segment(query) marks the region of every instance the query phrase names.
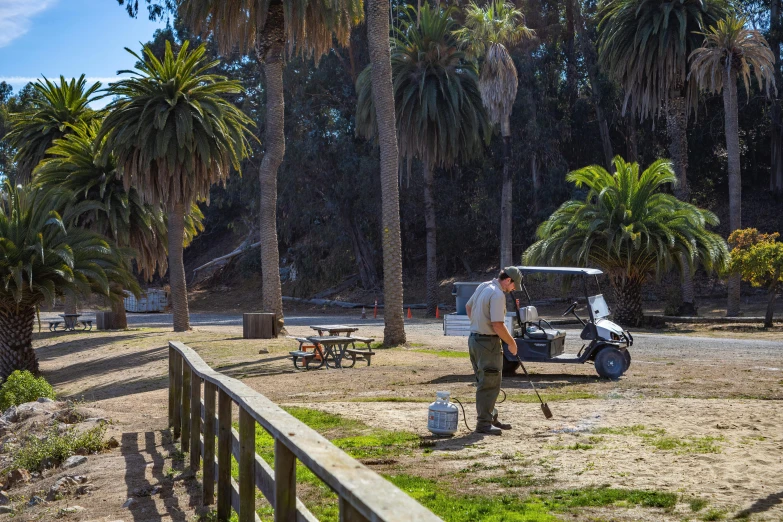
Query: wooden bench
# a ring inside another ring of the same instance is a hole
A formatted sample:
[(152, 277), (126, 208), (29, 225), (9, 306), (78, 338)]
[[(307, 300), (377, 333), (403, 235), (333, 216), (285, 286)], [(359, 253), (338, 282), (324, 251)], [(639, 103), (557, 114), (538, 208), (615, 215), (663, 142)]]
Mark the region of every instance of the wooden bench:
[(366, 349), (369, 350), (371, 349), (371, 343), (375, 341), (375, 339), (373, 338), (362, 337), (358, 336), (352, 336), (354, 335), (350, 336), (355, 340), (355, 342), (363, 343), (366, 345)]
[(92, 329), (92, 320), (86, 320), (82, 321), (79, 321), (82, 323), (83, 327), (82, 329), (91, 331)]
[[(308, 369), (308, 366), (311, 360), (315, 357), (316, 353), (298, 350), (289, 352), (292, 358), (295, 369)], [(298, 359), (302, 359), (303, 364), (299, 365), (297, 363)]]
[(49, 330), (52, 331), (56, 331), (58, 327), (58, 326), (62, 324), (62, 321), (48, 321)]
[(371, 362), (371, 357), (376, 353), (368, 349), (347, 349), (346, 352), (352, 354), (356, 358), (360, 358), (366, 360), (369, 367)]

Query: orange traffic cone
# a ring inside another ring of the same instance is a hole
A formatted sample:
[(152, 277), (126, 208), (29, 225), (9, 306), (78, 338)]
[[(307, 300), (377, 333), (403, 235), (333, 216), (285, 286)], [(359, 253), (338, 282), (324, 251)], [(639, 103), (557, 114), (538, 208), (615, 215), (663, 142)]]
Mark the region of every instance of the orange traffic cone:
[(438, 319), (440, 318), (439, 309), (436, 305), (436, 309), (435, 318)]
[(410, 307), (409, 306), (407, 314), (407, 318), (410, 319), (412, 318), (412, 315)]

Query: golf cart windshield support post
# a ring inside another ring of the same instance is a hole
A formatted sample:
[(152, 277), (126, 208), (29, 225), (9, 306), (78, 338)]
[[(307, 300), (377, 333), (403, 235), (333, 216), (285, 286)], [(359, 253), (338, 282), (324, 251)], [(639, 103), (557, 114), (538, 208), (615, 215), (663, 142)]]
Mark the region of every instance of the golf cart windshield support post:
[[(582, 277), (583, 287), (584, 292), (589, 315), (592, 334), (593, 339), (597, 339), (597, 329), (595, 324), (595, 320), (591, 304), (589, 298), (586, 281), (588, 280), (586, 275)], [(595, 276), (597, 281), (597, 274), (596, 276)]]
[(524, 283), (521, 284), (523, 285), (521, 285), (528, 300), (528, 305), (532, 306), (532, 301)]

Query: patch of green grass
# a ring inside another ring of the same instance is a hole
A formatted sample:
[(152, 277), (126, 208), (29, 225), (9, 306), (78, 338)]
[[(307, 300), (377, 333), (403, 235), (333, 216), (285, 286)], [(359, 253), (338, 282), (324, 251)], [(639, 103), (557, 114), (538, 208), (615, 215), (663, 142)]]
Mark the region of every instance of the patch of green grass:
[(49, 461), (50, 465), (58, 465), (71, 456), (78, 453), (87, 454), (99, 452), (106, 448), (106, 444), (103, 439), (106, 431), (106, 425), (102, 423), (81, 434), (77, 434), (73, 429), (60, 433), (57, 425), (52, 426), (43, 438), (28, 436), (14, 455), (13, 462), (13, 468), (22, 468), (32, 471), (41, 471), (45, 462)]
[(433, 480), (401, 474), (386, 477), (387, 479), (447, 522), (474, 522), (479, 520), (489, 522), (554, 522), (559, 519), (549, 513), (541, 500), (535, 497), (524, 499), (508, 496), (466, 496), (454, 494)]
[(547, 493), (544, 501), (545, 505), (556, 511), (572, 508), (585, 507), (597, 507), (617, 505), (636, 506), (670, 509), (677, 504), (677, 495), (673, 493), (643, 490), (629, 490), (606, 487), (597, 488), (582, 488), (566, 490), (559, 490)]
[[(614, 428), (606, 427), (593, 429), (592, 432), (596, 434), (630, 435), (640, 435), (648, 431), (648, 428), (640, 424), (636, 424), (638, 425), (615, 427)], [(662, 432), (666, 431), (660, 430)]]
[[(547, 403), (552, 402), (591, 399), (601, 398), (594, 393), (578, 391), (567, 391), (565, 392), (557, 392), (553, 393), (547, 392), (541, 395), (542, 397)], [(534, 392), (529, 394), (508, 394), (506, 400), (511, 402), (526, 403), (536, 403), (540, 401)]]
[(712, 508), (705, 513), (700, 519), (706, 521), (711, 521), (722, 520), (726, 518), (726, 511), (720, 509)]
[(433, 355), (440, 357), (453, 358), (469, 358), (470, 356), (468, 352), (455, 351), (449, 350), (412, 350), (413, 352), (426, 354)]
[(715, 437), (711, 436), (697, 437), (684, 437), (680, 438), (672, 436), (667, 436), (665, 430), (661, 428), (647, 428), (642, 425), (634, 425), (629, 426), (610, 428), (598, 428), (593, 430), (593, 433), (599, 434), (630, 435), (641, 437), (645, 443), (663, 451), (675, 451), (680, 454), (693, 453), (720, 453), (721, 447), (715, 443), (725, 441), (723, 436)]
[(704, 499), (696, 497), (689, 500), (688, 499), (688, 503), (692, 512), (696, 512), (700, 511), (708, 505), (708, 501)]

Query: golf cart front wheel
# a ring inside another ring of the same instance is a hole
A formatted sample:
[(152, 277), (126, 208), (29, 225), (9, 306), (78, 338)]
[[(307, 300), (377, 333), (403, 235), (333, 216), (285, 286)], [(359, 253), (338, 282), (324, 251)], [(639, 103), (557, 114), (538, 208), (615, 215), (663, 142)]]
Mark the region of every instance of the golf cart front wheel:
[(599, 352), (595, 358), (595, 368), (599, 376), (613, 380), (619, 378), (624, 372), (626, 368), (626, 358), (622, 352), (618, 349), (613, 347), (605, 347)]
[(624, 359), (625, 361), (625, 365), (624, 372), (627, 371), (630, 366), (631, 362), (631, 355), (628, 349), (626, 348), (623, 352)]
[(504, 376), (509, 376), (514, 375), (520, 364), (519, 361), (510, 361), (504, 357), (503, 362), (503, 368), (502, 372)]

